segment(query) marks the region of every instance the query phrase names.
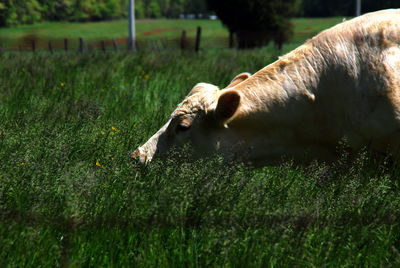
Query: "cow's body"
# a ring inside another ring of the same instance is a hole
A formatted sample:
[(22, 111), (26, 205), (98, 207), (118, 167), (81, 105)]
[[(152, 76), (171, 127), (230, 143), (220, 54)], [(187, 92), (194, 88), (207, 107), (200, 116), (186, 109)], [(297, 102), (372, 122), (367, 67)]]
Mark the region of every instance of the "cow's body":
[(345, 137), (347, 141), (347, 145), (356, 150), (366, 146), (377, 151), (397, 153), (400, 145), (400, 10), (386, 10), (368, 14), (340, 24), (319, 34), (295, 50), (250, 76), (243, 74), (238, 76), (227, 88), (220, 90), (214, 86), (202, 83), (197, 85), (173, 113), (169, 122), (144, 145), (134, 152), (133, 156), (140, 158), (142, 162), (151, 160), (155, 154), (166, 152), (174, 145), (178, 145), (189, 140), (201, 156), (216, 151), (229, 158), (236, 158), (261, 164), (275, 163), (285, 156), (301, 161), (307, 161), (314, 158), (325, 160), (334, 156), (338, 142)]

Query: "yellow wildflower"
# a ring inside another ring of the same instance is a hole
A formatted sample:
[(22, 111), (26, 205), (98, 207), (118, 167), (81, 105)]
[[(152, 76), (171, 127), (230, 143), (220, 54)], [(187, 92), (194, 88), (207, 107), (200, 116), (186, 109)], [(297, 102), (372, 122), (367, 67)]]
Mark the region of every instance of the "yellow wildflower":
[(112, 130), (116, 131), (118, 129), (114, 126), (110, 127), (112, 128)]
[(111, 157), (111, 160), (114, 161), (116, 159), (113, 157)]
[(103, 168), (105, 167), (98, 162), (100, 161), (96, 161), (96, 166)]
[(144, 77), (145, 79), (149, 79), (149, 75), (147, 73)]
[(22, 167), (25, 163), (23, 162), (21, 162)]
[(75, 119), (75, 115), (74, 117), (72, 114), (71, 119)]
[(65, 86), (65, 83), (61, 82), (60, 86), (61, 84), (61, 87), (63, 87)]

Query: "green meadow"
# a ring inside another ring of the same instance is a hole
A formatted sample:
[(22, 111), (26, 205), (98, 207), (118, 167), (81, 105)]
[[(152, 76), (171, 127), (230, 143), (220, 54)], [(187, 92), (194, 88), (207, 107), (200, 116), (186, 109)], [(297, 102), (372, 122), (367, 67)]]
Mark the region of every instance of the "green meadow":
[[(82, 37), (87, 42), (98, 42), (102, 40), (108, 40), (128, 37), (128, 20), (117, 20), (110, 21), (81, 23), (57, 22), (48, 22), (31, 25), (25, 25), (9, 28), (0, 28), (0, 44), (6, 49), (18, 49), (17, 45), (25, 43), (29, 46), (32, 39), (38, 39), (38, 45), (42, 48), (47, 48), (47, 41), (52, 40), (62, 46), (63, 44), (62, 39), (67, 38), (71, 40), (73, 46), (77, 47), (78, 38)], [(136, 27), (137, 38), (138, 42), (154, 39), (176, 40), (180, 38), (182, 30), (186, 30), (188, 39), (194, 39), (196, 34), (196, 27), (202, 26), (202, 36), (201, 47), (227, 47), (229, 33), (219, 20), (176, 20), (159, 19), (157, 20), (136, 20)], [(299, 18), (293, 19), (295, 36), (288, 42), (296, 46), (323, 30), (342, 21), (343, 17), (335, 17), (331, 18), (315, 18), (311, 19)]]
[(314, 162), (306, 166), (297, 166), (288, 161), (279, 166), (255, 168), (236, 163), (227, 163), (217, 156), (190, 161), (190, 147), (175, 151), (167, 158), (144, 166), (129, 160), (131, 152), (149, 138), (167, 119), (176, 106), (197, 82), (208, 82), (223, 87), (238, 73), (246, 71), (253, 73), (276, 59), (280, 53), (269, 46), (254, 50), (204, 49), (197, 54), (175, 50), (107, 53), (97, 52), (80, 54), (73, 52), (46, 53), (8, 52), (0, 55), (0, 267), (197, 267), (212, 266), (235, 267), (380, 267), (400, 265), (400, 202), (399, 167), (389, 159), (370, 158), (368, 152), (362, 152), (355, 158), (350, 158), (343, 149), (338, 160), (329, 164)]

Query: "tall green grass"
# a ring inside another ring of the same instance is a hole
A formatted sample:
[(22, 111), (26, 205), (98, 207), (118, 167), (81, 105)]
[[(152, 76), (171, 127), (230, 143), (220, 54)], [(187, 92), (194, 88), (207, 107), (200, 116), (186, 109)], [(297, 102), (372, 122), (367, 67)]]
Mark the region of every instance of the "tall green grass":
[(400, 204), (398, 169), (383, 161), (370, 160), (367, 153), (361, 153), (354, 161), (344, 153), (338, 161), (329, 165), (317, 162), (301, 167), (288, 163), (275, 167), (252, 168), (235, 163), (227, 163), (218, 157), (190, 161), (186, 149), (176, 153), (182, 158), (172, 157), (143, 166), (131, 162), (128, 155), (164, 123), (177, 104), (197, 82), (211, 82), (223, 88), (236, 74), (246, 71), (254, 72), (276, 59), (278, 53), (270, 48), (251, 51), (222, 50), (182, 55), (180, 51), (135, 54), (113, 53), (85, 54), (9, 53), (0, 55), (0, 232), (0, 267), (107, 266), (278, 266), (399, 266)]

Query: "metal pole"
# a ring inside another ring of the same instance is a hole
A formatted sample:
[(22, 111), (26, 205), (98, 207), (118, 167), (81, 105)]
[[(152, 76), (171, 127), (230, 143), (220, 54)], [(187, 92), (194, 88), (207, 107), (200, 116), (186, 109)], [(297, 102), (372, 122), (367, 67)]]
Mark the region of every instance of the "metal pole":
[(133, 51), (135, 48), (135, 24), (134, 5), (134, 0), (129, 0), (129, 38), (128, 42), (129, 50)]
[(360, 16), (361, 14), (361, 0), (356, 0), (356, 16)]

